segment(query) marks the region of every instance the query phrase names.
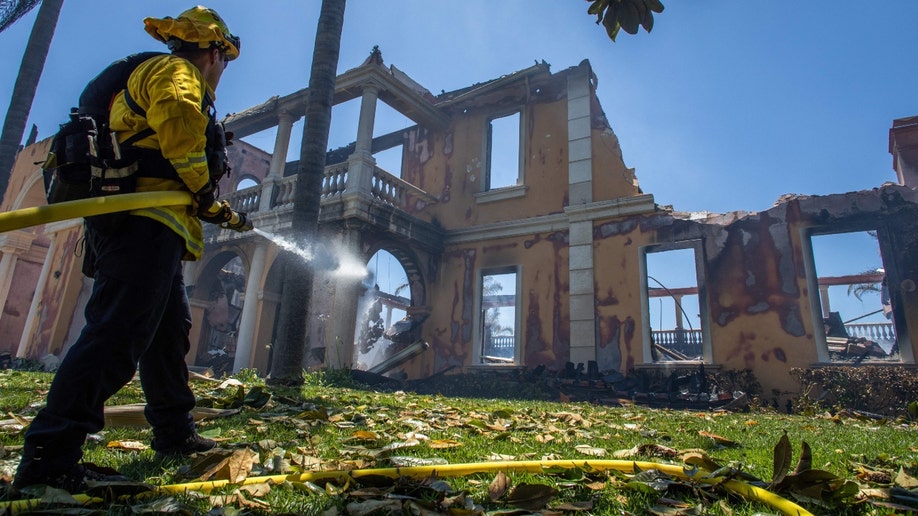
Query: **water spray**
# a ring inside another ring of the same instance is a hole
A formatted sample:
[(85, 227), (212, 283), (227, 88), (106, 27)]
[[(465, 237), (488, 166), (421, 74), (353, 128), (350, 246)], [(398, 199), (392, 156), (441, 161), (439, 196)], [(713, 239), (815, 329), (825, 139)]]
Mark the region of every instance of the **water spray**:
[(290, 252), (307, 262), (317, 271), (329, 272), (332, 276), (357, 280), (362, 280), (367, 277), (369, 273), (360, 259), (343, 249), (333, 249), (329, 246), (312, 244), (304, 246), (281, 236), (256, 228), (252, 230), (257, 234), (269, 240), (282, 249)]

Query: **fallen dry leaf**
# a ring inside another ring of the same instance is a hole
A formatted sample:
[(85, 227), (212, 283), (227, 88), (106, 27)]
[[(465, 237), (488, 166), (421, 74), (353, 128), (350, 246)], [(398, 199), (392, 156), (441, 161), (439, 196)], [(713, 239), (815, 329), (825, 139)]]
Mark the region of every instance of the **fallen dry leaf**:
[(895, 482), (897, 485), (906, 489), (912, 489), (918, 487), (918, 479), (909, 475), (905, 472), (904, 468), (900, 466), (899, 472), (895, 478)]
[(109, 441), (106, 446), (106, 448), (113, 449), (117, 449), (129, 451), (142, 451), (148, 449), (148, 446), (138, 441)]
[(353, 432), (349, 440), (370, 441), (375, 441), (379, 439), (379, 435), (372, 431), (358, 430)]
[(489, 486), (488, 490), (491, 501), (497, 501), (505, 495), (511, 486), (511, 480), (503, 471), (499, 471)]
[(436, 439), (428, 442), (428, 446), (433, 449), (442, 449), (455, 448), (463, 446), (461, 442), (451, 439)]
[(604, 456), (608, 453), (605, 449), (583, 444), (581, 445), (576, 445), (574, 448), (581, 453), (592, 456)]
[(700, 436), (708, 438), (712, 440), (716, 443), (722, 446), (738, 446), (738, 443), (727, 438), (703, 430), (698, 432)]
[(239, 487), (240, 491), (247, 493), (251, 496), (256, 497), (262, 497), (270, 493), (271, 489), (271, 484), (264, 482), (266, 483), (250, 484)]
[(558, 491), (550, 486), (539, 484), (520, 484), (514, 488), (506, 498), (506, 502), (513, 506), (532, 511), (538, 510), (544, 507), (557, 495)]

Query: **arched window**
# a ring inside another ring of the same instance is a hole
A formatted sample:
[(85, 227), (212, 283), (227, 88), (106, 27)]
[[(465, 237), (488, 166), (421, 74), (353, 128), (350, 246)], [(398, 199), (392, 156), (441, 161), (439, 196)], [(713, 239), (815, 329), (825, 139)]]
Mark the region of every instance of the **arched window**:
[(236, 191), (256, 186), (259, 184), (258, 181), (253, 178), (249, 177), (245, 177), (240, 180), (236, 186)]

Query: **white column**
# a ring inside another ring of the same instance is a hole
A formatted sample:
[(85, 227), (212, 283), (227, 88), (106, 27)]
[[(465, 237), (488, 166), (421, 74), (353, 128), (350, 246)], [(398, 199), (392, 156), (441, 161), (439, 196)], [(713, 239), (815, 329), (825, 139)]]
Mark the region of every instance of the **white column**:
[[(601, 370), (613, 367), (615, 361), (610, 357), (597, 357), (597, 342), (595, 314), (593, 222), (590, 217), (579, 217), (570, 221), (569, 231), (570, 329), (570, 361), (575, 364), (583, 363), (585, 367), (590, 360), (597, 360)], [(569, 193), (571, 206), (592, 203), (592, 176), (590, 79), (588, 67), (580, 67), (578, 73), (570, 74), (567, 81), (568, 111), (568, 145)]]
[(278, 115), (278, 125), (272, 157), (269, 170), (269, 177), (273, 177), (278, 178), (282, 176), (286, 160), (294, 118), (292, 114), (286, 111), (281, 111)]
[(236, 373), (245, 368), (251, 367), (253, 360), (253, 353), (258, 307), (258, 303), (261, 281), (265, 266), (267, 246), (265, 243), (258, 243), (253, 254), (251, 265), (247, 274), (245, 294), (237, 338), (233, 372)]
[(372, 85), (367, 85), (363, 87), (362, 94), (360, 114), (355, 147), (355, 153), (372, 155), (371, 148), (375, 121), (376, 105), (378, 98), (378, 88)]
[(278, 122), (273, 154), (270, 163), (268, 176), (264, 180), (262, 184), (262, 191), (260, 201), (259, 211), (264, 212), (269, 211), (274, 188), (276, 182), (282, 178), (283, 173), (286, 161), (294, 118), (292, 114), (286, 111), (281, 111), (278, 115)]
[(52, 262), (51, 258), (55, 255), (57, 244), (57, 238), (52, 238), (38, 279), (29, 310), (24, 326), (23, 331), (16, 354), (17, 357), (26, 357), (29, 345), (33, 340), (39, 320), (39, 309), (42, 302), (42, 295), (47, 284)]
[(372, 184), (372, 178), (376, 163), (372, 155), (372, 143), (377, 101), (379, 91), (375, 85), (364, 85), (362, 92), (361, 108), (354, 153), (348, 159), (348, 176), (346, 192), (352, 194), (359, 192), (370, 193)]

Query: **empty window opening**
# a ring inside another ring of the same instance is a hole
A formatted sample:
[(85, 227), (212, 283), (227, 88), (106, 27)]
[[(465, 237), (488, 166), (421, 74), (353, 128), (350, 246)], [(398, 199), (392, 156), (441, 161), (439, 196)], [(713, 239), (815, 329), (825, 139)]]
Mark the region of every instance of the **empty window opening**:
[(815, 318), (823, 323), (816, 330), (822, 330), (823, 339), (820, 343), (831, 362), (848, 363), (900, 361), (892, 315), (892, 309), (878, 237), (876, 231), (853, 231), (833, 234), (813, 234), (810, 239), (812, 250), (818, 296), (814, 301), (818, 309)]
[(653, 362), (688, 361), (701, 361), (705, 360), (704, 341), (699, 296), (697, 270), (694, 248), (682, 248), (673, 250), (647, 250), (646, 255), (646, 274), (647, 330), (650, 336), (649, 354)]
[(481, 364), (515, 364), (518, 360), (519, 324), (517, 270), (503, 270), (483, 272), (481, 276), (480, 291), (480, 345), (479, 354)]
[(380, 250), (372, 256), (367, 265), (369, 274), (363, 284), (363, 293), (358, 302), (358, 310), (355, 334), (357, 344), (355, 348), (356, 368), (367, 370), (379, 364), (399, 351), (384, 334), (393, 324), (406, 316), (406, 310), (411, 305), (409, 282), (404, 268), (395, 256), (384, 250)]
[(517, 185), (521, 183), (521, 131), (520, 112), (516, 112), (489, 120), (488, 133), (487, 161), (488, 171), (484, 187), (486, 191)]

